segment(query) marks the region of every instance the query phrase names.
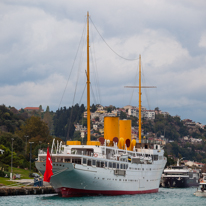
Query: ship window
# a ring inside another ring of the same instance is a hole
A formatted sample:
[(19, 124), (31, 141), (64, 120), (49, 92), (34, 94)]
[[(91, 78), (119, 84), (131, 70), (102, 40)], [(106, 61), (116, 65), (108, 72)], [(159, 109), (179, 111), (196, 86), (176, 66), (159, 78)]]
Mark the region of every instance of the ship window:
[(96, 166), (96, 160), (92, 160), (92, 166)]
[(189, 178), (193, 178), (193, 173), (189, 173)]
[(65, 162), (70, 162), (70, 159), (65, 159)]
[(158, 159), (158, 155), (154, 155), (153, 158), (154, 156), (154, 161), (157, 161)]
[(105, 162), (105, 167), (107, 167), (107, 162)]
[(116, 168), (116, 163), (113, 163), (113, 168)]
[(97, 162), (96, 166), (99, 167), (100, 167), (100, 161), (97, 161)]
[(87, 164), (89, 166), (91, 166), (91, 159), (88, 159)]
[(87, 164), (87, 159), (83, 158), (83, 164)]
[(119, 163), (117, 163), (117, 169), (119, 169)]
[(112, 168), (112, 162), (109, 162), (109, 168)]
[(104, 161), (101, 161), (101, 168), (105, 167)]

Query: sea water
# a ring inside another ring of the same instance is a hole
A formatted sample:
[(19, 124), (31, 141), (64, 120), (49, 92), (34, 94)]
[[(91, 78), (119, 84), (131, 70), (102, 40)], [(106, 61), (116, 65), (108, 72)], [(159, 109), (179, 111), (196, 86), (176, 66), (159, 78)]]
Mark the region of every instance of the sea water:
[(27, 205), (31, 206), (35, 205), (42, 206), (40, 205), (59, 206), (63, 205), (82, 206), (131, 206), (135, 205), (146, 206), (168, 206), (172, 205), (179, 206), (206, 206), (206, 198), (202, 197), (197, 197), (193, 195), (197, 188), (185, 188), (179, 189), (173, 188), (160, 188), (158, 193), (148, 194), (127, 195), (119, 196), (95, 196), (68, 198), (63, 198), (56, 195), (36, 195), (14, 196), (0, 196), (0, 205), (2, 206), (6, 205), (17, 206)]

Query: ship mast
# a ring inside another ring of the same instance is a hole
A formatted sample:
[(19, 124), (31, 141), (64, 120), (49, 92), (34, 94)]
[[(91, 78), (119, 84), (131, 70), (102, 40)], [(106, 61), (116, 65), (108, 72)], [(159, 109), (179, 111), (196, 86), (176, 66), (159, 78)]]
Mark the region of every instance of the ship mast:
[(139, 143), (141, 143), (141, 123), (142, 125), (141, 120), (141, 55), (139, 55)]
[(87, 144), (90, 140), (90, 69), (89, 65), (90, 67), (89, 62), (89, 12), (87, 12)]
[(139, 55), (139, 86), (125, 86), (125, 88), (139, 88), (139, 143), (141, 143), (141, 124), (142, 126), (141, 117), (141, 93), (142, 95), (141, 90), (143, 88), (157, 88), (154, 86), (141, 86), (141, 55)]

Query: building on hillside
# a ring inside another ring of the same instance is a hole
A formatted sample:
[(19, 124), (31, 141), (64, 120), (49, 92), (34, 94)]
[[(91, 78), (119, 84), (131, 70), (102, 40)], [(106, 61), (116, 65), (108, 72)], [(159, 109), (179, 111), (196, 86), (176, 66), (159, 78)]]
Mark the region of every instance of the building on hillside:
[(143, 117), (146, 119), (155, 119), (155, 111), (153, 110), (143, 110), (142, 113), (143, 113)]
[(198, 167), (202, 168), (204, 165), (203, 163), (200, 163), (192, 161), (183, 161), (186, 163), (184, 164), (190, 167)]
[(102, 105), (98, 104), (96, 106), (98, 110), (103, 110), (104, 108)]
[(200, 143), (198, 144), (202, 143), (202, 139), (198, 139), (194, 138), (191, 137), (190, 139), (191, 143), (195, 144), (193, 143)]
[(196, 125), (197, 126), (201, 128), (202, 129), (204, 129), (205, 125), (204, 125), (199, 122), (197, 122)]
[(187, 142), (189, 141), (189, 136), (184, 136), (183, 139), (186, 143)]
[(129, 105), (122, 107), (126, 110), (133, 109), (137, 108), (136, 107)]
[(96, 130), (98, 129), (98, 125), (97, 124), (93, 124), (93, 129)]
[(99, 127), (99, 132), (102, 134), (104, 134), (104, 127), (102, 126)]
[[(40, 111), (40, 108), (38, 107), (25, 107), (24, 110), (29, 112), (36, 111), (38, 111), (36, 112)], [(41, 108), (41, 112), (44, 112), (43, 108), (42, 110)]]
[(120, 111), (116, 109), (111, 112), (116, 116), (120, 116)]

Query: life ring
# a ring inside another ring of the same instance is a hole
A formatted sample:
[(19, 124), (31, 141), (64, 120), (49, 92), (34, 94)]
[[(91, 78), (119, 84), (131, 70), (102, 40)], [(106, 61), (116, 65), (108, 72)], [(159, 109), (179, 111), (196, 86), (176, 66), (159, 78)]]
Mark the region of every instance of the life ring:
[(99, 155), (96, 153), (94, 153), (94, 157), (97, 157)]

